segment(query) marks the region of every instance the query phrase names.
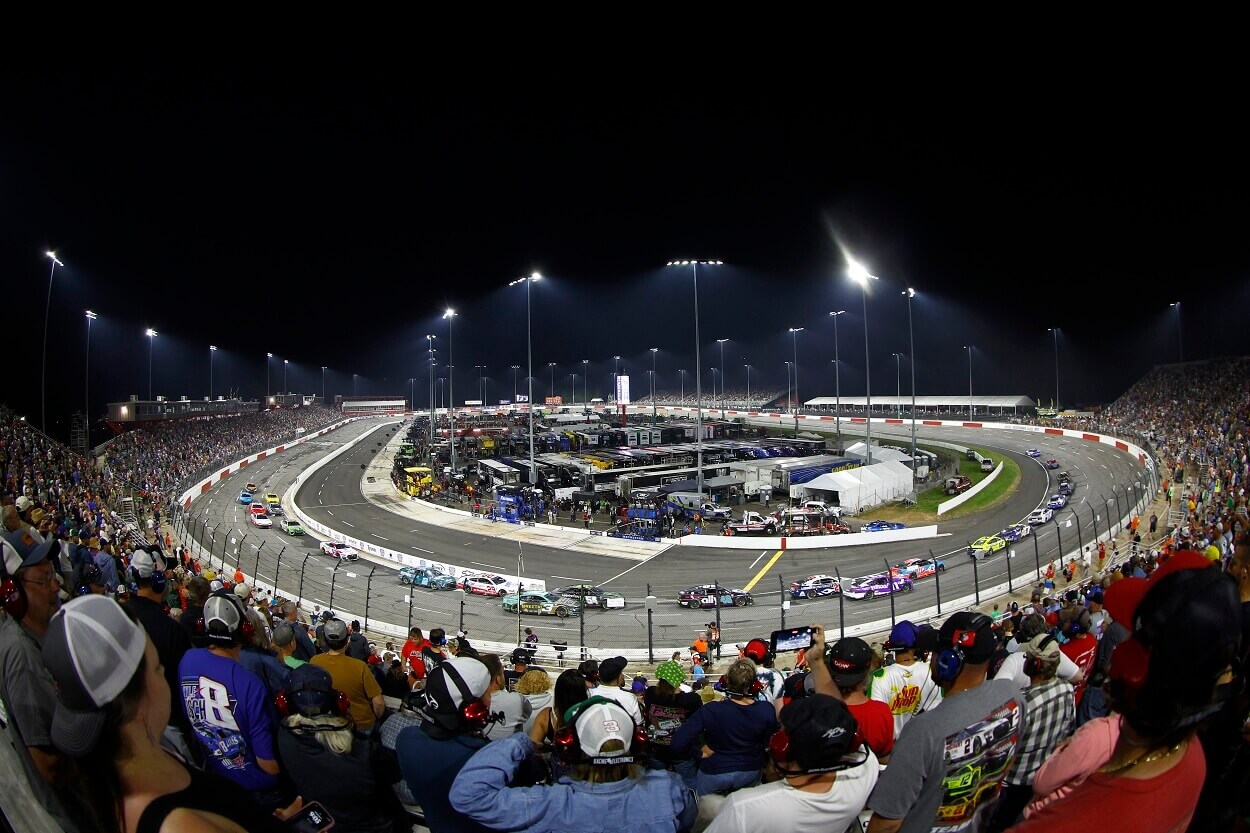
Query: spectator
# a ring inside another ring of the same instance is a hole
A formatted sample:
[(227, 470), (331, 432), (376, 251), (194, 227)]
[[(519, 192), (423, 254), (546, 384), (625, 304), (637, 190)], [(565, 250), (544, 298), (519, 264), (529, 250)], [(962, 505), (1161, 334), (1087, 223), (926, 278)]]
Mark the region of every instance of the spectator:
[(1064, 829), (1097, 813), (1100, 829), (1106, 833), (1185, 830), (1194, 812), (1206, 772), (1200, 745), (1192, 742), (1195, 725), (1220, 709), (1227, 694), (1218, 683), (1227, 677), (1238, 646), (1241, 625), (1236, 586), (1200, 553), (1187, 551), (1174, 555), (1148, 579), (1123, 579), (1106, 591), (1106, 607), (1116, 621), (1135, 624), (1131, 637), (1116, 648), (1111, 665), (1111, 690), (1114, 707), (1122, 714), (1119, 736), (1108, 760), (1099, 767), (1098, 777), (1086, 779), (1060, 800), (1050, 802), (1012, 830), (1020, 833)]
[(515, 692), (518, 681), (527, 672), (531, 658), (529, 650), (523, 647), (518, 647), (512, 653), (510, 657), (513, 668), (504, 671), (505, 684), (502, 690)]
[(1070, 660), (1080, 671), (1081, 675), (1075, 684), (1075, 698), (1077, 706), (1081, 704), (1085, 689), (1086, 679), (1094, 668), (1098, 647), (1098, 640), (1088, 633), (1088, 615), (1087, 617), (1071, 620), (1064, 631), (1067, 641), (1061, 647), (1061, 654)]
[(203, 605), (211, 592), (208, 580), (202, 576), (198, 575), (193, 577), (187, 582), (188, 602), (187, 606), (180, 615), (178, 621), (187, 629), (191, 636), (193, 646), (202, 647), (198, 639), (196, 625), (202, 617)]
[(1033, 799), (1023, 815), (1028, 818), (1050, 802), (1065, 796), (1092, 774), (1110, 758), (1118, 740), (1121, 717), (1115, 715), (1092, 720), (1078, 728), (1074, 734), (1058, 744), (1049, 758), (1038, 768), (1033, 781)]
[(308, 663), (316, 654), (316, 649), (309, 636), (307, 629), (299, 619), (297, 603), (289, 600), (283, 602), (279, 608), (282, 620), (290, 625), (295, 639), (293, 657)]
[[(993, 680), (1011, 680), (1023, 689), (1030, 683), (1028, 674), (1024, 670), (1026, 657), (1022, 646), (1030, 642), (1037, 636), (1048, 632), (1045, 618), (1040, 614), (1030, 614), (1023, 617), (1017, 632), (1017, 648), (1008, 654), (994, 676)], [(1061, 655), (1058, 673), (1058, 677), (1074, 684), (1083, 678), (1079, 667), (1065, 655)]]
[(89, 595), (71, 601), (52, 619), (41, 656), (55, 681), (58, 693), (51, 737), (74, 762), (77, 773), (72, 790), (78, 811), (91, 819), (89, 828), (102, 831), (145, 830), (195, 830), (207, 833), (246, 830), (274, 833), (287, 829), (236, 784), (188, 766), (161, 747), (160, 739), (169, 711), (170, 692), (154, 645), (131, 615), (105, 595)]
[(731, 666), (723, 679), (723, 686), (730, 699), (709, 703), (694, 712), (673, 737), (671, 746), (673, 757), (678, 758), (690, 755), (703, 734), (703, 751), (696, 777), (696, 791), (700, 796), (739, 789), (759, 783), (765, 758), (765, 748), (777, 727), (776, 713), (771, 703), (757, 699), (758, 685), (755, 666), (747, 660), (738, 660)]
[(426, 676), (428, 676), (429, 672), (448, 658), (443, 649), (447, 642), (445, 630), (440, 628), (435, 628), (430, 631), (429, 639), (424, 642), (421, 652), (421, 658), (423, 662)]
[(1025, 728), (1018, 745), (1016, 757), (1008, 764), (1003, 788), (991, 814), (987, 829), (991, 833), (1000, 833), (1016, 821), (1033, 796), (1032, 781), (1038, 769), (1059, 743), (1070, 735), (1074, 729), (1075, 705), (1072, 686), (1056, 676), (1061, 653), (1056, 637), (1048, 634), (1039, 634), (1025, 646), (1026, 662), (1025, 669), (1032, 683), (1023, 692)]
[(351, 625), (346, 652), (347, 656), (357, 659), (363, 662), (367, 662), (370, 654), (370, 646), (367, 640), (361, 632), (361, 623), (357, 620), (352, 620)]
[(59, 577), (50, 560), (56, 542), (41, 542), (25, 529), (4, 532), (0, 537), (3, 572), (0, 576), (0, 583), (12, 585), (12, 592), (6, 585), (3, 608), (6, 615), (0, 618), (0, 693), (8, 718), (8, 729), (25, 772), (32, 795), (64, 829), (71, 831), (80, 830), (79, 820), (73, 817), (73, 802), (63, 803), (54, 785), (62, 779), (65, 767), (61, 755), (53, 746), (52, 728), (56, 693), (53, 679), (45, 667), (40, 654), (51, 620), (59, 607)]
[(589, 696), (600, 696), (617, 702), (629, 713), (635, 724), (642, 725), (643, 721), (638, 700), (632, 693), (623, 689), (622, 676), (628, 662), (622, 655), (603, 660), (598, 669), (599, 683), (588, 691)]
[(826, 685), (822, 674), (815, 674), (814, 681), (816, 692), (836, 697), (844, 702), (855, 719), (858, 729), (857, 740), (867, 744), (882, 764), (887, 763), (894, 744), (894, 720), (890, 708), (885, 703), (868, 697), (864, 692), (868, 677), (872, 670), (874, 654), (870, 646), (859, 637), (847, 637), (836, 642), (825, 656), (823, 644), (813, 640), (812, 649), (817, 658), (824, 656), (829, 676), (836, 692)]
[(424, 638), (421, 628), (414, 627), (410, 629), (408, 638), (400, 652), (404, 667), (409, 674), (411, 687), (416, 688), (419, 683), (423, 684), (426, 668), (421, 654), (428, 643)]
[(397, 656), (390, 661), (380, 685), (384, 696), (397, 699), (403, 699), (410, 690), (408, 676), (403, 669), (401, 660)]
[(492, 691), (491, 706), (494, 715), (498, 715), (501, 719), (492, 722), (484, 731), (484, 736), (491, 740), (497, 740), (509, 734), (520, 732), (532, 715), (532, 707), (528, 699), (522, 694), (514, 690), (508, 692), (504, 680), (504, 668), (498, 656), (494, 654), (487, 654), (480, 657), (491, 676)]
[(517, 683), (517, 691), (527, 699), (530, 705), (530, 713), (522, 730), (529, 734), (540, 712), (551, 705), (553, 701), (552, 683), (549, 675), (544, 669), (535, 668), (527, 671)]
[(643, 697), (642, 710), (651, 741), (651, 758), (656, 765), (675, 771), (689, 787), (694, 788), (696, 780), (696, 765), (693, 757), (674, 755), (672, 748), (673, 737), (690, 716), (704, 705), (697, 694), (681, 691), (685, 675), (680, 663), (669, 661), (656, 666), (657, 684), (647, 688)]
[(927, 663), (922, 661), (923, 655), (916, 645), (921, 631), (910, 621), (902, 620), (893, 627), (884, 647), (894, 653), (894, 663), (881, 668), (870, 677), (868, 693), (872, 699), (885, 703), (890, 709), (894, 724), (894, 736), (896, 740), (906, 724), (915, 714), (932, 709), (941, 699), (941, 692), (933, 680)]
[(278, 777), (280, 773), (275, 744), (276, 722), (270, 696), (263, 682), (239, 663), (243, 643), (251, 637), (252, 624), (247, 621), (242, 603), (231, 592), (222, 590), (212, 594), (204, 605), (203, 631), (208, 647), (192, 649), (185, 653), (179, 666), (180, 690), (188, 719), (207, 761), (209, 771), (236, 784), (249, 792), (257, 803), (274, 810), (286, 803)]
[(400, 731), (395, 743), (396, 754), (409, 792), (424, 811), (426, 825), (432, 833), (480, 833), (488, 828), (472, 818), (453, 809), (449, 796), (453, 781), (469, 759), (488, 743), (481, 733), (487, 725), (491, 703), (491, 678), (486, 666), (476, 659), (455, 657), (446, 660), (429, 671), (417, 708), (421, 716), (420, 726), (408, 726)]
[[(985, 614), (964, 611), (954, 614), (942, 625), (930, 667), (935, 681), (943, 690), (943, 701), (932, 710), (914, 717), (899, 738), (891, 758), (867, 804), (873, 812), (868, 833), (928, 831), (940, 825), (969, 824), (975, 829), (998, 795), (1002, 768), (993, 768), (991, 761), (1011, 758), (1022, 728), (1020, 687), (1006, 680), (985, 681), (987, 665), (997, 646), (991, 620)], [(944, 782), (981, 761), (987, 762), (982, 775), (956, 801), (948, 799)]]
[(345, 655), (345, 651), (349, 640), (347, 624), (340, 619), (333, 619), (325, 624), (324, 634), (328, 652), (315, 656), (310, 663), (326, 670), (332, 678), (335, 689), (345, 694), (350, 699), (352, 720), (358, 730), (366, 734), (371, 732), (375, 724), (385, 714), (385, 703), (380, 686), (365, 662)]
[(757, 669), (757, 677), (761, 684), (758, 688), (757, 698), (773, 704), (780, 697), (784, 684), (784, 675), (773, 669), (775, 658), (768, 641), (761, 639), (752, 639), (746, 643), (743, 649), (743, 657), (752, 663)]
[[(532, 742), (546, 753), (553, 751), (557, 733), (565, 725), (563, 718), (572, 707), (585, 700), (589, 696), (584, 677), (577, 670), (567, 669), (558, 676), (553, 689), (552, 705), (535, 714), (529, 733)], [(568, 773), (568, 765), (558, 758), (551, 758), (548, 763), (553, 781)]]
[(72, 595), (76, 597), (93, 593), (102, 595), (107, 593), (100, 570), (94, 563), (87, 562), (75, 566), (71, 579)]
[(535, 833), (591, 830), (636, 833), (690, 830), (698, 812), (694, 797), (675, 774), (662, 770), (645, 770), (637, 759), (640, 728), (617, 702), (594, 696), (570, 710), (567, 723), (557, 740), (557, 750), (571, 766), (571, 777), (554, 785), (513, 788), (507, 786), (520, 766), (533, 754), (533, 745), (523, 734), (512, 735), (483, 749), (467, 762), (453, 783), (450, 798), (454, 808), (475, 821), (496, 830), (526, 829)]
[(283, 621), (274, 628), (274, 644), (278, 657), (287, 668), (293, 671), (306, 663), (294, 655), (296, 644), (295, 628), (291, 623)]
[(768, 747), (775, 767), (782, 780), (737, 791), (729, 796), (717, 812), (706, 833), (726, 833), (730, 831), (783, 830), (787, 833), (816, 833), (820, 831), (843, 831), (854, 825), (878, 778), (878, 763), (871, 751), (856, 742), (858, 729), (854, 718), (844, 704), (828, 695), (812, 694), (787, 705), (781, 712), (782, 727)]
[(389, 773), (379, 772), (371, 757), (369, 741), (354, 732), (349, 708), (340, 693), (334, 689), (329, 673), (318, 666), (306, 663), (292, 672), (288, 686), (278, 700), (280, 723), (278, 747), (296, 791), (306, 801), (319, 801), (335, 820), (335, 828), (363, 833), (394, 833), (394, 820), (402, 813), (386, 782)]

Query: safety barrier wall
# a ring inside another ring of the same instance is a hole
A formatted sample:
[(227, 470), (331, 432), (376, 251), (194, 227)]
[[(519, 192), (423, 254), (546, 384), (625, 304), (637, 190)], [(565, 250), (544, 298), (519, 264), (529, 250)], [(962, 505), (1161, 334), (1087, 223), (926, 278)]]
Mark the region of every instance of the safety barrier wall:
[(937, 514), (941, 515), (957, 507), (978, 494), (986, 488), (999, 476), (1003, 469), (1004, 465), (1001, 461), (989, 476), (983, 479), (975, 486), (947, 501), (942, 502), (937, 508)]
[(684, 536), (673, 543), (678, 546), (748, 550), (771, 549), (799, 550), (804, 549), (828, 549), (869, 544), (918, 540), (937, 537), (937, 525), (928, 525), (895, 530), (888, 530), (872, 533), (856, 533), (836, 535), (767, 537), (742, 535), (729, 536), (709, 534)]

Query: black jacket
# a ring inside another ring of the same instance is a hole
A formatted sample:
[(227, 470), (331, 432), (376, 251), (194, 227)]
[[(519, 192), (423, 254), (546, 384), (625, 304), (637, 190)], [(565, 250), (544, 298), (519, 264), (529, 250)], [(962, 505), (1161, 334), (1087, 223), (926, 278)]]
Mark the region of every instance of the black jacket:
[(154, 602), (133, 592), (128, 603), (154, 644), (171, 690), (171, 710), (169, 724), (189, 728), (183, 708), (183, 700), (178, 670), (179, 664), (184, 654), (192, 648), (191, 634), (182, 624), (169, 616), (163, 603)]

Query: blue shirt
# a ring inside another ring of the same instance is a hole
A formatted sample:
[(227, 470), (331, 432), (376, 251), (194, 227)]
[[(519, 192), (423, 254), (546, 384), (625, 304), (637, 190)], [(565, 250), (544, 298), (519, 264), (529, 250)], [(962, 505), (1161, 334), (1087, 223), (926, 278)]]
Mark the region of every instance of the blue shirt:
[(453, 808), (496, 830), (525, 830), (529, 833), (605, 833), (610, 830), (625, 833), (671, 833), (691, 829), (697, 817), (697, 803), (691, 790), (683, 785), (680, 776), (666, 770), (643, 770), (643, 777), (602, 784), (591, 784), (562, 776), (555, 785), (511, 788), (507, 785), (522, 762), (534, 752), (531, 741), (523, 732), (489, 744), (466, 763), (452, 785), (450, 799)]
[(194, 734), (206, 754), (210, 770), (250, 791), (269, 791), (278, 788), (278, 778), (260, 769), (257, 759), (276, 760), (275, 741), (276, 719), (265, 684), (254, 674), (232, 659), (216, 655), (206, 648), (196, 648), (187, 652), (179, 664), (179, 676), (184, 707)]
[[(395, 741), (395, 750), (408, 790), (424, 811), (426, 825), (432, 833), (486, 833), (489, 829), (454, 810), (449, 800), (452, 783), (466, 762), (480, 749), (487, 745), (486, 739), (464, 735), (458, 735), (442, 739), (433, 738), (417, 725), (402, 729)], [(528, 735), (523, 733), (517, 737), (524, 737), (529, 744)]]
[(111, 592), (115, 591), (119, 583), (119, 578), (115, 561), (111, 555), (102, 551), (94, 551), (92, 554), (93, 563), (100, 569), (102, 577), (102, 584)]
[(699, 760), (700, 770), (710, 774), (758, 770), (764, 765), (766, 746), (778, 727), (774, 705), (766, 701), (757, 701), (745, 706), (726, 700), (709, 703), (690, 716), (673, 737), (671, 747), (675, 756), (687, 757), (703, 732), (706, 743), (715, 753)]

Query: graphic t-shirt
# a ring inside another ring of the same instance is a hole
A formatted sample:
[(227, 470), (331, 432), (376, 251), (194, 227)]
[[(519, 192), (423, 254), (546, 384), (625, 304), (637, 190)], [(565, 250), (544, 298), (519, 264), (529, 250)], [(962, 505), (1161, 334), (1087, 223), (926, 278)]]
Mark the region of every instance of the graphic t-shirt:
[(927, 663), (913, 662), (910, 666), (898, 663), (883, 667), (871, 676), (868, 697), (883, 702), (889, 707), (894, 719), (894, 738), (898, 738), (903, 728), (916, 714), (933, 709), (942, 701), (941, 689), (934, 683)]
[(275, 743), (276, 718), (270, 705), (266, 686), (257, 676), (232, 659), (215, 655), (206, 648), (196, 648), (186, 653), (178, 666), (183, 704), (194, 735), (204, 750), (211, 770), (250, 791), (272, 790), (278, 786), (278, 779), (260, 769), (256, 758), (276, 760)]
[(993, 680), (943, 700), (939, 707), (912, 718), (897, 742), (888, 767), (884, 771), (867, 804), (872, 811), (888, 819), (903, 819), (901, 833), (948, 833), (976, 828), (978, 815), (984, 815), (998, 797), (1006, 768), (1014, 755), (1025, 725), (1020, 688), (1012, 682)]
[(644, 693), (643, 716), (649, 731), (652, 754), (658, 759), (666, 763), (678, 760), (671, 752), (672, 737), (690, 715), (704, 705), (699, 695), (691, 693), (678, 693), (666, 700), (658, 696), (655, 688), (651, 687)]

